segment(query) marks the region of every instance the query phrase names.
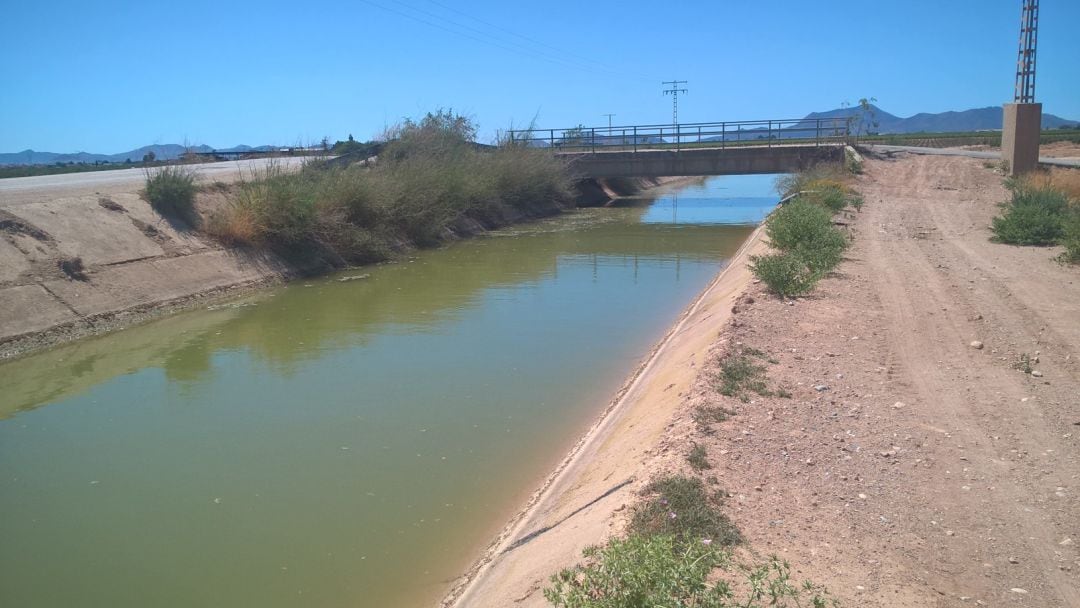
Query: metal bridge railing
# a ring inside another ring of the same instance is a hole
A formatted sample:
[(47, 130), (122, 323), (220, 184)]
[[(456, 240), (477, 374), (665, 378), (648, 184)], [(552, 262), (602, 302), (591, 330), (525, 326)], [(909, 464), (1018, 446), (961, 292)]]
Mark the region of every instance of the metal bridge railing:
[(849, 142), (850, 122), (845, 118), (820, 118), (816, 119), (795, 119), (623, 126), (586, 127), (580, 126), (567, 129), (544, 129), (510, 130), (507, 138), (511, 144), (535, 147), (548, 147), (567, 152), (600, 152), (706, 148), (717, 148), (758, 146), (769, 147), (784, 145), (815, 145), (845, 143)]

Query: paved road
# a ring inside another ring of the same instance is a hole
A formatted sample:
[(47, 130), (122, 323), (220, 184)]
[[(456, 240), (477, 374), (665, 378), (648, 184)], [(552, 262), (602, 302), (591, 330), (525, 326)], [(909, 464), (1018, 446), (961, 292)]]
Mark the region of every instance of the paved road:
[[(906, 152), (925, 155), (964, 156), (973, 158), (1001, 160), (1001, 152), (967, 150), (952, 148), (937, 148), (889, 145), (870, 145), (871, 149), (876, 152)], [(1080, 168), (1080, 160), (1048, 157), (1039, 157), (1040, 164), (1076, 168)]]
[[(0, 180), (0, 207), (20, 205), (43, 200), (94, 193), (134, 192), (143, 187), (146, 177), (144, 168), (117, 170), (1, 179)], [(197, 173), (200, 182), (232, 182), (262, 171), (272, 162), (276, 162), (286, 169), (297, 169), (304, 161), (305, 157), (284, 157), (284, 158), (218, 162), (190, 165)]]

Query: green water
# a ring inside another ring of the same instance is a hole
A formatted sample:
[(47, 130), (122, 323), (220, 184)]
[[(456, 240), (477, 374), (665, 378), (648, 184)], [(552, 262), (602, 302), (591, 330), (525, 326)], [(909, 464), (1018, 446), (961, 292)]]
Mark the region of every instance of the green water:
[[(774, 202), (769, 176), (716, 178), (655, 200), (635, 200), (617, 208), (583, 210), (415, 255), (410, 261), (284, 286), (234, 304), (189, 313), (0, 365), (0, 605), (16, 607), (149, 607), (235, 606), (288, 607), (408, 606), (433, 604), (606, 404), (611, 395), (691, 299), (704, 288)], [(338, 277), (370, 273), (367, 279), (339, 282)]]

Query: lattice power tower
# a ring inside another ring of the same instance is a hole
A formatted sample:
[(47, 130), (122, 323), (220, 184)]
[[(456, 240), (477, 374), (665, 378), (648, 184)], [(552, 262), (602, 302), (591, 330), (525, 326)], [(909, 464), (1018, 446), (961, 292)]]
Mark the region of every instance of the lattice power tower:
[(1038, 14), (1038, 0), (1025, 0), (1022, 7), (1020, 37), (1014, 99), (1015, 103), (1034, 103)]
[(1004, 115), (1002, 141), (1002, 157), (1013, 175), (1026, 172), (1036, 168), (1038, 160), (1041, 126), (1041, 104), (1035, 102), (1036, 55), (1038, 16), (1038, 0), (1022, 0), (1019, 46), (1014, 95), (1014, 103), (1004, 105)]

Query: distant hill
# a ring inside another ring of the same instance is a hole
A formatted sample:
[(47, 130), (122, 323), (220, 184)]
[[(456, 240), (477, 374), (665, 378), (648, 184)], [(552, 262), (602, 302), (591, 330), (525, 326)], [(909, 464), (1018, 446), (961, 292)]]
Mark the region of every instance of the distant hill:
[[(871, 105), (878, 125), (873, 131), (883, 134), (898, 133), (978, 131), (983, 130), (1001, 130), (1004, 111), (1000, 105), (959, 111), (950, 111), (939, 113), (921, 113), (905, 118), (895, 116), (876, 106)], [(804, 118), (808, 121), (821, 118), (845, 118), (859, 112), (859, 107), (848, 107), (822, 112), (814, 112)], [(1080, 124), (1080, 120), (1070, 120), (1046, 113), (1042, 114), (1042, 129), (1053, 129)]]
[(172, 160), (180, 157), (185, 151), (204, 152), (257, 152), (274, 150), (275, 146), (263, 146), (253, 147), (245, 145), (239, 145), (229, 148), (217, 149), (204, 145), (186, 147), (178, 144), (165, 144), (144, 146), (130, 151), (113, 154), (90, 153), (86, 152), (66, 153), (43, 152), (30, 150), (12, 153), (0, 153), (0, 165), (18, 165), (68, 163), (90, 163), (99, 162), (122, 163), (129, 159), (134, 162), (141, 162), (145, 154), (152, 151), (157, 160)]

